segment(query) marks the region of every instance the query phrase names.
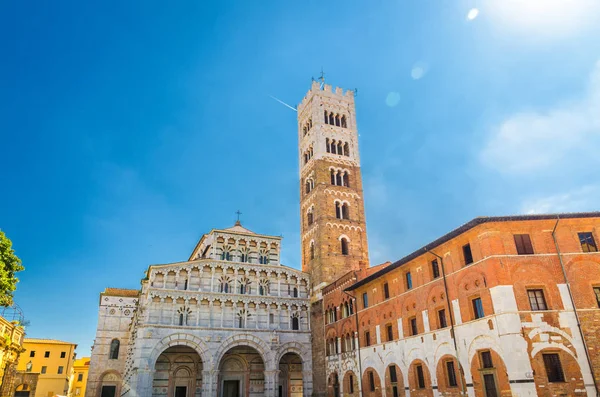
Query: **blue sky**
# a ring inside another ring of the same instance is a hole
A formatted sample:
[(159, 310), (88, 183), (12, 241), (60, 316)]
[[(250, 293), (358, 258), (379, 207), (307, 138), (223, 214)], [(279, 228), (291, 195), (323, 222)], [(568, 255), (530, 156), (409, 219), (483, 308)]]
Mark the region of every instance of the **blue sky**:
[[(98, 294), (106, 287), (137, 288), (147, 265), (186, 260), (199, 237), (208, 230), (230, 226), (240, 208), (244, 225), (260, 233), (283, 235), (283, 263), (296, 267), (300, 266), (296, 114), (269, 98), (271, 94), (291, 104), (299, 102), (323, 66), (329, 84), (358, 90), (357, 106), (371, 262), (397, 259), (476, 216), (598, 209), (600, 124), (600, 24), (600, 3), (592, 0), (322, 1), (265, 1), (197, 1), (61, 2), (38, 3), (35, 8), (20, 1), (0, 4), (0, 115), (1, 121), (0, 226), (9, 237), (27, 269), (20, 276), (16, 299), (31, 322), (27, 335), (77, 342), (79, 356), (89, 355), (96, 329)], [(466, 19), (471, 8), (480, 10), (475, 20)]]

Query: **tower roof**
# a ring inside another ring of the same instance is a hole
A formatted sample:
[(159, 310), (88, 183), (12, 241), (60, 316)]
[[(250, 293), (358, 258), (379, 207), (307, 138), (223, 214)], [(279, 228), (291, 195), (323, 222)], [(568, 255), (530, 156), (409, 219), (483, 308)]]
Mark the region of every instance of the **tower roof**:
[(256, 234), (256, 233), (242, 226), (240, 221), (239, 220), (235, 222), (234, 226), (222, 230), (233, 232), (248, 234)]

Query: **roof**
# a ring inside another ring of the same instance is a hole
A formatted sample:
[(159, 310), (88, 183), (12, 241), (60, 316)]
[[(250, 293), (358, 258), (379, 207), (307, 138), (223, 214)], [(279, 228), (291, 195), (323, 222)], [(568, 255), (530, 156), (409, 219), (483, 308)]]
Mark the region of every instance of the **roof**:
[(130, 297), (135, 297), (139, 296), (140, 291), (138, 290), (131, 289), (113, 288), (105, 288), (105, 291), (100, 294), (109, 296)]
[(600, 217), (600, 212), (582, 212), (580, 213), (561, 213), (551, 214), (529, 215), (498, 216), (486, 217), (477, 217), (419, 249), (380, 270), (373, 273), (345, 289), (347, 291), (351, 291), (370, 282), (411, 261), (431, 250), (482, 224), (494, 222), (528, 221), (533, 220), (553, 220), (562, 219), (593, 218)]
[(247, 234), (255, 234), (257, 233), (253, 232), (246, 228), (242, 226), (240, 221), (236, 221), (236, 223), (232, 227), (224, 229), (222, 230), (233, 232), (235, 232)]
[(35, 344), (33, 343), (42, 344), (51, 344), (68, 345), (72, 345), (77, 346), (77, 344), (71, 342), (67, 342), (53, 339), (33, 338), (24, 338), (23, 343), (28, 343)]

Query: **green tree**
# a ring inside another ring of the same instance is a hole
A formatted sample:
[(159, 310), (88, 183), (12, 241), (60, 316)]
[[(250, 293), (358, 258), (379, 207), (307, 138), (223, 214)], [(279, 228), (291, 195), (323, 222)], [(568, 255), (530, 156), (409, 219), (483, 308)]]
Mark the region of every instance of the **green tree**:
[(13, 292), (15, 291), (18, 280), (14, 274), (24, 269), (19, 258), (15, 254), (13, 249), (11, 240), (0, 230), (0, 306), (10, 306), (13, 302)]

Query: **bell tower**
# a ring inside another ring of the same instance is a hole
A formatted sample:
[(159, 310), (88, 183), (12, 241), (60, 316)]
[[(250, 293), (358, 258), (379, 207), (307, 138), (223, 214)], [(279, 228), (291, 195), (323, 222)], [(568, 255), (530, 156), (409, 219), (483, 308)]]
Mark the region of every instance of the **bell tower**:
[(302, 265), (302, 270), (311, 273), (313, 296), (318, 295), (323, 287), (350, 271), (368, 267), (368, 250), (357, 130), (355, 113), (354, 92), (313, 81), (311, 88), (298, 107), (298, 120)]

